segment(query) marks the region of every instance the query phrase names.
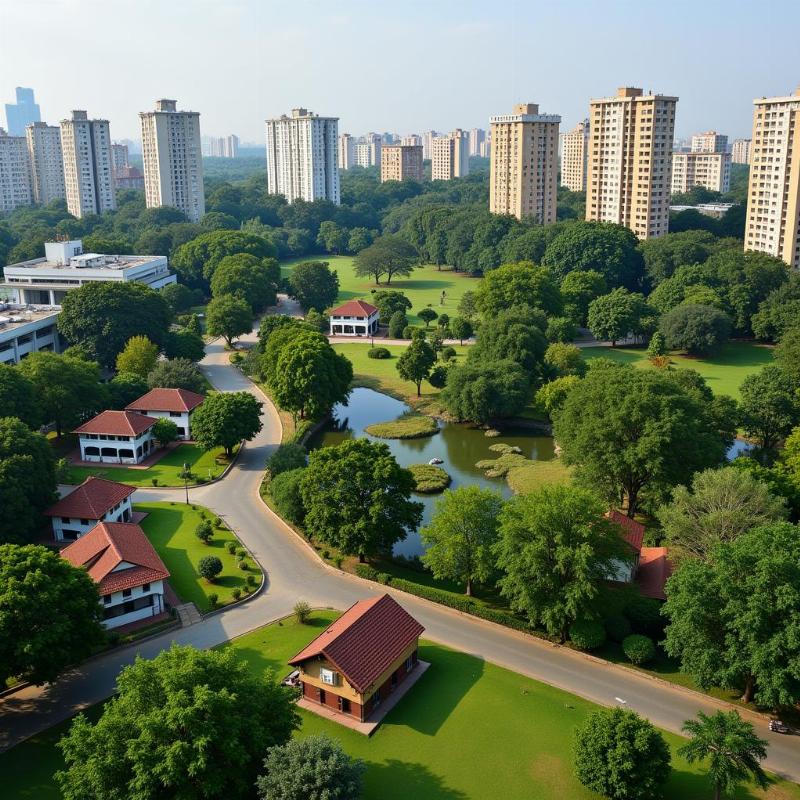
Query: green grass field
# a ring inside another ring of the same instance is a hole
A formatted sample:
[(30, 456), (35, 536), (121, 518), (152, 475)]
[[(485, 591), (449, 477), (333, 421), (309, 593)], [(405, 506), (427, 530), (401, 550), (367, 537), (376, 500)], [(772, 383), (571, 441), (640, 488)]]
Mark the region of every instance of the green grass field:
[[(671, 355), (672, 366), (679, 368), (691, 368), (699, 372), (706, 380), (710, 388), (717, 394), (724, 394), (739, 399), (739, 387), (745, 378), (773, 360), (772, 349), (767, 346), (744, 342), (731, 342), (722, 347), (716, 355), (705, 358), (696, 358), (675, 354)], [(622, 363), (632, 364), (637, 367), (650, 367), (645, 348), (630, 348), (588, 347), (581, 350), (586, 358), (599, 357), (606, 357)]]
[[(208, 546), (196, 537), (195, 530), (202, 520), (202, 512), (213, 524), (216, 517), (213, 513), (202, 508), (181, 503), (162, 502), (158, 503), (136, 503), (135, 510), (148, 513), (140, 524), (170, 572), (170, 584), (182, 600), (194, 602), (202, 614), (210, 609), (208, 595), (214, 593), (218, 595), (218, 604), (223, 605), (233, 601), (232, 592), (238, 588), (244, 596), (247, 575), (254, 575), (258, 586), (261, 580), (261, 571), (251, 557), (245, 557), (250, 569), (245, 571), (238, 568), (235, 556), (228, 553), (226, 543), (232, 541), (240, 544), (234, 535), (227, 527), (214, 529), (214, 537)], [(197, 574), (197, 563), (205, 555), (214, 555), (221, 559), (223, 566), (221, 574), (212, 585)]]
[[(570, 749), (574, 728), (593, 707), (591, 703), (468, 655), (422, 641), (419, 657), (432, 663), (430, 668), (370, 739), (304, 711), (299, 737), (323, 732), (340, 741), (349, 753), (366, 761), (364, 799), (371, 800), (482, 800), (501, 797), (507, 800), (551, 800), (558, 797), (596, 799), (573, 778)], [(55, 743), (67, 727), (66, 723), (0, 756), (0, 779), (4, 797), (49, 800), (59, 797), (50, 776), (62, 765)], [(255, 671), (271, 670), (280, 677), (290, 671), (285, 662), (336, 617), (335, 611), (315, 612), (309, 625), (302, 626), (291, 620), (261, 628), (226, 645), (235, 648)], [(667, 800), (704, 800), (712, 795), (702, 765), (689, 766), (674, 753), (682, 741), (679, 736), (665, 735), (673, 751), (673, 773), (664, 793)], [(735, 795), (738, 799), (799, 800), (800, 786), (778, 781), (765, 792), (744, 788)]]
[[(353, 256), (320, 256), (288, 260), (281, 263), (281, 277), (287, 277), (295, 264), (313, 260), (327, 261), (338, 274), (340, 288), (338, 300), (342, 302), (351, 299), (363, 299), (370, 302), (371, 290), (388, 288), (402, 291), (413, 305), (408, 315), (410, 324), (421, 324), (416, 315), (419, 310), (430, 305), (439, 313), (446, 313), (451, 317), (456, 316), (458, 304), (465, 291), (476, 289), (479, 281), (465, 274), (453, 272), (449, 267), (443, 267), (441, 271), (434, 266), (427, 265), (415, 268), (409, 278), (398, 277), (393, 279), (390, 285), (386, 286), (385, 279), (377, 286), (372, 279), (365, 279), (355, 276), (353, 272)], [(441, 300), (442, 290), (446, 293), (443, 304)]]

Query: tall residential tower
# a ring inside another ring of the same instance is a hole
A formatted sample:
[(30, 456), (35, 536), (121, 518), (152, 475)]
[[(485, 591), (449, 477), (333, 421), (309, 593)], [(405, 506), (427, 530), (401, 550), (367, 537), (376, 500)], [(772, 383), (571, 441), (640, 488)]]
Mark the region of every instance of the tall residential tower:
[(468, 133), (460, 129), (456, 129), (447, 136), (437, 137), (432, 140), (432, 180), (450, 180), (454, 178), (463, 177), (469, 173), (469, 138)]
[(35, 203), (46, 204), (53, 200), (65, 198), (64, 168), (59, 127), (47, 125), (43, 122), (35, 122), (27, 126), (26, 132), (28, 152), (31, 166), (33, 195)]
[(393, 144), (383, 146), (381, 154), (381, 182), (392, 181), (400, 181), (408, 179), (419, 181), (423, 180), (423, 150), (421, 145), (409, 145)]
[(577, 192), (586, 190), (588, 143), (590, 125), (588, 119), (577, 124), (574, 129), (562, 134), (561, 138), (562, 144), (561, 169), (561, 184), (571, 190)]
[(4, 129), (0, 128), (0, 213), (11, 211), (18, 207), (31, 205), (33, 201), (31, 175), (26, 139), (24, 136), (9, 136)]
[(40, 108), (35, 102), (33, 88), (15, 87), (16, 103), (5, 104), (5, 109), (9, 137), (25, 137), (27, 125), (41, 121)]

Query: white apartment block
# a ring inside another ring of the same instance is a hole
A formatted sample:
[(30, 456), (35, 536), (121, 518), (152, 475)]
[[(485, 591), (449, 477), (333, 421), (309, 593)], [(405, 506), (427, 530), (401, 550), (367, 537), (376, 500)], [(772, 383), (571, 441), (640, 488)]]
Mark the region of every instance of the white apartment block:
[(64, 168), (61, 148), (60, 127), (48, 125), (42, 121), (27, 125), (26, 132), (27, 145), (31, 171), (33, 198), (36, 203), (45, 204), (57, 199), (65, 198)]
[(463, 177), (469, 173), (469, 138), (467, 133), (461, 129), (457, 129), (447, 136), (434, 138), (432, 144), (432, 180), (450, 180), (454, 178)]
[(292, 109), (291, 116), (283, 115), (279, 118), (266, 121), (266, 152), (268, 193), (273, 194), (283, 194), (289, 203), (300, 198), (309, 202), (322, 199), (339, 204), (340, 198), (338, 167), (338, 118), (319, 116), (303, 108)]
[(442, 135), (434, 130), (424, 132), (422, 135), (423, 157), (424, 160), (428, 160), (432, 159), (433, 145), (433, 140)]
[(422, 146), (422, 137), (416, 134), (409, 134), (402, 137), (399, 143), (404, 146)]
[(590, 124), (588, 119), (578, 123), (571, 131), (561, 134), (561, 184), (571, 190), (577, 192), (586, 190), (587, 162)]
[(483, 129), (477, 128), (472, 128), (469, 133), (469, 156), (481, 156), (481, 146), (485, 141), (486, 137), (486, 133)]
[(672, 194), (687, 192), (695, 186), (702, 186), (710, 190), (724, 193), (730, 190), (730, 174), (731, 156), (725, 152), (699, 151), (692, 152), (673, 152), (672, 157), (672, 169), (671, 190)]
[(0, 303), (0, 364), (16, 364), (33, 352), (45, 351), (62, 352), (62, 343), (56, 327), (57, 318), (61, 309), (4, 303)]
[(691, 152), (696, 153), (723, 153), (727, 152), (728, 146), (728, 139), (727, 135), (720, 134), (715, 131), (709, 131), (705, 133), (693, 135), (691, 141)]
[(355, 145), (354, 154), (355, 164), (364, 168), (373, 167), (380, 167), (381, 163), (383, 143), (382, 138), (379, 134), (370, 133), (363, 137), (360, 137)]
[(762, 252), (778, 257), (794, 268), (800, 267), (800, 88), (791, 96), (755, 99), (752, 140), (750, 152), (750, 167), (744, 249)]
[(586, 219), (616, 223), (628, 227), (641, 239), (654, 238), (668, 233), (672, 154), (677, 97), (643, 93), (640, 88), (623, 87), (612, 97), (590, 100), (590, 130), (587, 181)]
[(749, 164), (750, 162), (751, 139), (738, 139), (733, 142), (731, 150), (732, 163), (741, 164)]
[(9, 212), (20, 206), (30, 206), (33, 202), (33, 194), (31, 172), (26, 140), (24, 136), (9, 136), (4, 129), (0, 128), (0, 213)]
[(156, 102), (156, 111), (140, 112), (146, 204), (148, 208), (167, 206), (176, 208), (183, 212), (191, 222), (198, 222), (205, 213), (205, 207), (199, 113), (190, 111), (177, 111), (175, 100), (161, 99)]
[(344, 170), (348, 170), (356, 165), (355, 154), (356, 140), (350, 133), (343, 133), (338, 138), (338, 168)]
[(112, 143), (111, 148), (112, 165), (115, 176), (120, 170), (130, 167), (129, 154), (129, 148), (127, 144), (121, 143)]

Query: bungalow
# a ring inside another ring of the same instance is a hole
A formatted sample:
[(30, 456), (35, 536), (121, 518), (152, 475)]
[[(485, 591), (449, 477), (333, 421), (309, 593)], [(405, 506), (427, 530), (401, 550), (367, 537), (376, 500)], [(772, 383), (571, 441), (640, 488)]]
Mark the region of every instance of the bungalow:
[(204, 402), (204, 396), (184, 389), (172, 388), (154, 388), (138, 399), (126, 406), (126, 410), (136, 412), (152, 418), (169, 418), (177, 425), (180, 439), (191, 439), (191, 417), (195, 409)]
[(97, 477), (89, 477), (84, 482), (45, 511), (45, 515), (51, 517), (55, 541), (73, 541), (85, 534), (100, 522), (129, 522), (132, 517), (131, 495), (135, 491), (134, 487)]
[(379, 309), (363, 300), (351, 300), (331, 310), (329, 315), (330, 335), (361, 336), (368, 336), (373, 335), (378, 331), (379, 315)]
[(84, 567), (97, 585), (104, 611), (102, 624), (109, 629), (157, 616), (166, 610), (164, 596), (164, 582), (169, 576), (167, 569), (139, 525), (119, 522), (101, 522), (86, 534), (61, 551), (61, 556), (75, 566)]
[(391, 597), (386, 594), (356, 603), (288, 663), (298, 668), (303, 698), (363, 723), (418, 665), (418, 640), (424, 628)]
[(138, 464), (158, 447), (151, 430), (157, 419), (130, 411), (105, 410), (73, 431), (79, 436), (81, 460), (90, 462)]

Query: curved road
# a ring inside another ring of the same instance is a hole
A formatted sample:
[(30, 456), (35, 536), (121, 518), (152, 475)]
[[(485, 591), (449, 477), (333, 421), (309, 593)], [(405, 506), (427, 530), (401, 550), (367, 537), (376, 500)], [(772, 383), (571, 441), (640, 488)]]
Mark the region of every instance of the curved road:
[[(0, 749), (1, 751), (112, 694), (118, 672), (138, 654), (151, 658), (173, 641), (209, 648), (290, 613), (296, 600), (303, 599), (314, 605), (344, 609), (357, 600), (386, 589), (325, 566), (313, 551), (259, 500), (259, 488), (266, 460), (280, 440), (280, 422), (273, 406), (265, 401), (262, 432), (243, 449), (235, 465), (222, 481), (190, 490), (190, 501), (207, 506), (227, 521), (253, 553), (268, 575), (265, 590), (248, 602), (207, 617), (203, 621), (92, 660), (47, 687), (27, 687), (0, 700)], [(713, 699), (641, 676), (631, 669), (619, 667), (459, 613), (427, 601), (389, 590), (426, 628), (425, 637), (605, 705), (625, 704), (666, 729), (679, 733), (682, 723), (700, 710), (709, 712), (729, 706)], [(768, 733), (765, 717), (744, 712), (755, 722), (759, 734), (770, 741), (766, 768), (800, 783), (800, 738)], [(230, 365), (221, 343), (211, 343), (201, 366), (215, 387), (227, 391), (248, 390), (265, 400), (257, 387)], [(137, 490), (133, 501), (141, 501), (182, 497), (183, 490)]]

